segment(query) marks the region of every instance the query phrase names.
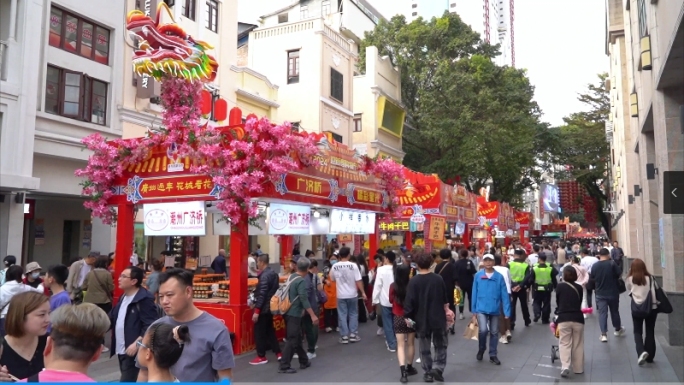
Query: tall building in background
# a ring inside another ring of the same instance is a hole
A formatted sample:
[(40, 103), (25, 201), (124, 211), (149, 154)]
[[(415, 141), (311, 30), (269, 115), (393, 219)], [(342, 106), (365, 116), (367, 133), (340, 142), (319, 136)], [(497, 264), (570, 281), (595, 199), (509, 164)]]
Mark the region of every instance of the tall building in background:
[(428, 20), (434, 17), (439, 17), (446, 11), (458, 14), (466, 24), (470, 25), (472, 29), (480, 34), (482, 39), (492, 44), (500, 44), (501, 55), (496, 58), (497, 64), (515, 66), (514, 25), (514, 0), (405, 0), (398, 3), (396, 13), (404, 14), (409, 22), (421, 17)]

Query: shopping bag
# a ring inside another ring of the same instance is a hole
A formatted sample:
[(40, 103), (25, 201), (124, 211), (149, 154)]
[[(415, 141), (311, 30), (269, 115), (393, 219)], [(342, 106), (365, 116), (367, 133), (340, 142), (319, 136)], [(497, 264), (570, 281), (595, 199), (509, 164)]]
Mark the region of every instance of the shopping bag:
[(457, 286), (454, 290), (454, 303), (456, 307), (460, 306), (463, 302), (463, 294), (462, 290), (458, 287)]
[(466, 328), (463, 335), (466, 339), (478, 340), (479, 330), (479, 328), (477, 322), (473, 321), (471, 321)]

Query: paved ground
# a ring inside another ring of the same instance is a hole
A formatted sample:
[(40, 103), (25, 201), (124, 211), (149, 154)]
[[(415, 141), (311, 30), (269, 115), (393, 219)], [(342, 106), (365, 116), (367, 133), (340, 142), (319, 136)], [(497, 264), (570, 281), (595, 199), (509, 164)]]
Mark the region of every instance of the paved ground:
[[(324, 382), (331, 383), (397, 383), (399, 375), (396, 353), (391, 353), (386, 350), (383, 338), (376, 335), (375, 323), (362, 325), (360, 331), (362, 341), (354, 344), (339, 345), (335, 334), (322, 334), (319, 341), (318, 357), (312, 360), (312, 366), (295, 374), (285, 375), (277, 373), (277, 363), (272, 355), (267, 357), (272, 361), (262, 366), (251, 366), (247, 363), (256, 355), (252, 353), (237, 358), (236, 381), (243, 383), (303, 382), (308, 383)], [(447, 382), (508, 383), (551, 383), (560, 381), (560, 365), (558, 361), (551, 363), (550, 355), (551, 345), (558, 342), (551, 334), (547, 325), (535, 324), (515, 330), (513, 341), (508, 345), (499, 345), (499, 355), (502, 365), (497, 367), (486, 360), (476, 362), (477, 342), (465, 339), (460, 335), (466, 326), (466, 320), (457, 322), (457, 334), (450, 338), (447, 368), (444, 375)], [(629, 306), (629, 297), (623, 296), (621, 303), (621, 313), (627, 332), (624, 337), (616, 337), (610, 334), (608, 343), (600, 343), (597, 316), (591, 316), (587, 321), (585, 329), (585, 373), (581, 375), (571, 375), (567, 382), (618, 383), (681, 383), (684, 364), (681, 348), (666, 346), (664, 338), (658, 338), (658, 348), (654, 363), (641, 367), (637, 365)], [(93, 365), (91, 373), (99, 382), (111, 382), (118, 380), (118, 365), (116, 359), (103, 359)], [(422, 382), (422, 375), (411, 377), (410, 382)], [(658, 328), (662, 332), (663, 324), (659, 323)], [(292, 367), (299, 367), (294, 359)]]

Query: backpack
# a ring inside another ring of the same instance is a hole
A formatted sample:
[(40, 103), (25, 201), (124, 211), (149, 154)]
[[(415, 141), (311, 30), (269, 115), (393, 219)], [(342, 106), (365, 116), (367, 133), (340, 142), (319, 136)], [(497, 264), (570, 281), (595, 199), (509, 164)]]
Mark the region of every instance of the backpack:
[(289, 289), (292, 283), (297, 281), (302, 278), (298, 276), (292, 278), (290, 276), (284, 285), (280, 286), (270, 300), (270, 310), (273, 315), (282, 315), (286, 313), (290, 308), (293, 302), (297, 300), (298, 296), (292, 301), (290, 301), (289, 294)]
[(653, 283), (653, 279), (649, 276), (649, 289), (648, 294), (645, 300), (640, 304), (636, 303), (632, 296), (631, 303), (631, 312), (633, 317), (638, 318), (645, 318), (649, 316), (653, 310), (652, 307), (652, 294), (651, 292)]

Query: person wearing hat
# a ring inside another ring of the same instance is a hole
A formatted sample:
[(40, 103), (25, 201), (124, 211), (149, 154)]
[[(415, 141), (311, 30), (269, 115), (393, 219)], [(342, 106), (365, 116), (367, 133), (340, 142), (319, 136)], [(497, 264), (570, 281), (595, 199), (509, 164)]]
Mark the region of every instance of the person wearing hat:
[(537, 266), (533, 267), (526, 281), (525, 286), (533, 288), (533, 305), (534, 317), (533, 321), (537, 323), (541, 317), (543, 324), (550, 324), (551, 294), (557, 285), (557, 281), (558, 271), (554, 267), (547, 263), (547, 255), (540, 252)]
[(504, 277), (494, 269), (495, 261), (494, 255), (488, 253), (483, 256), (483, 264), (484, 268), (476, 273), (474, 279), (472, 293), (472, 311), (477, 319), (479, 330), (479, 349), (476, 357), (478, 361), (482, 360), (487, 347), (487, 337), (489, 334), (489, 350), (490, 362), (496, 365), (501, 364), (497, 356), (497, 350), (499, 339), (499, 327), (501, 308), (503, 307), (504, 318), (509, 319), (511, 315), (511, 303), (506, 283)]
[(47, 285), (43, 285), (44, 280), (40, 276), (42, 269), (40, 265), (36, 262), (31, 262), (26, 265), (25, 276), (23, 280), (23, 283), (32, 287), (35, 288), (43, 287), (46, 295), (49, 296), (49, 287)]
[(8, 268), (16, 264), (16, 257), (12, 255), (7, 255), (4, 259), (4, 267), (0, 272), (0, 286), (4, 284), (6, 280), (6, 275)]

